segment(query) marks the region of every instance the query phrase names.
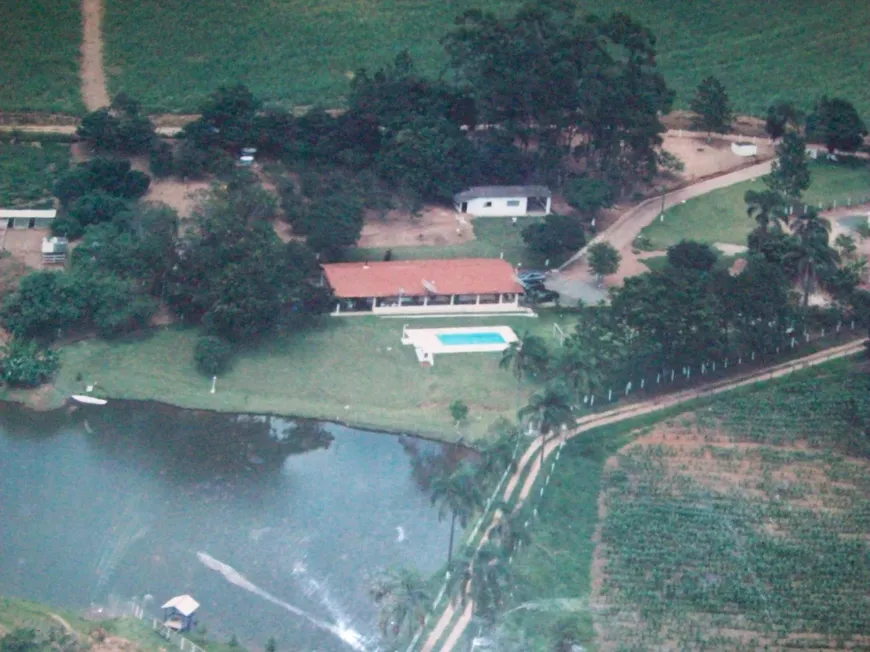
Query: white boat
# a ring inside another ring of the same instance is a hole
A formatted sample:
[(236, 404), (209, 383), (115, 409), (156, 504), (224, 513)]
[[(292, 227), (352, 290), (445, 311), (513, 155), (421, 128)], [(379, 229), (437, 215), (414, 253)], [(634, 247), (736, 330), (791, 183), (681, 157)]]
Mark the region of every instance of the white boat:
[(101, 406), (107, 404), (107, 400), (91, 396), (85, 395), (71, 395), (71, 399), (79, 403), (91, 405), (97, 405)]

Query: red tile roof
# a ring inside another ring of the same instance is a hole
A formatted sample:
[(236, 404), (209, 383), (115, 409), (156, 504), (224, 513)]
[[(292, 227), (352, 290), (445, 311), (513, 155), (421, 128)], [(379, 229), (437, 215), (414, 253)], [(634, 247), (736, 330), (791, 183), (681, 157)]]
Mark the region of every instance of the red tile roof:
[(322, 265), (326, 277), (336, 296), (344, 298), (382, 297), (397, 296), (401, 293), (405, 296), (422, 296), (427, 294), (427, 285), (430, 293), (447, 295), (464, 294), (523, 293), (523, 288), (516, 280), (513, 268), (508, 262), (498, 259), (469, 258), (461, 259), (395, 261), (361, 263), (339, 263)]

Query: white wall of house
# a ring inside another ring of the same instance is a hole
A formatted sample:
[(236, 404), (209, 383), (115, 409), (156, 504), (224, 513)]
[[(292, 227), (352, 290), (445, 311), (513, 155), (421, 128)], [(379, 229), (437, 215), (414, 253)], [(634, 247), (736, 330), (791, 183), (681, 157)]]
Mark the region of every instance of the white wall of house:
[(436, 314), (445, 315), (458, 314), (503, 313), (520, 313), (535, 314), (531, 309), (519, 306), (519, 295), (515, 293), (509, 301), (503, 294), (498, 303), (464, 303), (417, 305), (377, 305), (370, 311), (358, 311), (352, 312), (341, 309), (341, 301), (337, 302), (331, 313), (333, 316), (396, 315), (417, 315)]
[(510, 198), (479, 198), (473, 199), (467, 202), (466, 213), (476, 216), (487, 217), (503, 217), (522, 216), (526, 214), (527, 210), (527, 198), (523, 197), (512, 197)]

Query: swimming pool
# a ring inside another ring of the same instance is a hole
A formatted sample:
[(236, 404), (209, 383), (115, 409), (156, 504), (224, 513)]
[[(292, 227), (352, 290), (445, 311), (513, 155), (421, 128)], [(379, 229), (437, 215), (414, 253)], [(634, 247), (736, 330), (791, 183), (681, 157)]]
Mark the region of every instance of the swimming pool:
[(474, 331), (476, 332), (442, 333), (436, 335), (437, 339), (445, 346), (460, 346), (488, 344), (505, 344), (506, 340), (500, 332), (494, 331)]
[(411, 329), (404, 325), (402, 333), (401, 343), (414, 346), (418, 361), (425, 364), (434, 364), (434, 357), (437, 354), (451, 353), (502, 352), (518, 339), (513, 330), (506, 326), (460, 327), (428, 329)]

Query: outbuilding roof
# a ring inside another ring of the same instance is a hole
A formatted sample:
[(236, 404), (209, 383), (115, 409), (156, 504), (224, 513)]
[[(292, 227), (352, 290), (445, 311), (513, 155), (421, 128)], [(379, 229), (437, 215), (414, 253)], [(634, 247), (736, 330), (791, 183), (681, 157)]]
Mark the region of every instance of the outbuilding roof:
[(189, 616), (195, 612), (199, 608), (200, 604), (189, 595), (185, 594), (186, 595), (177, 596), (166, 602), (162, 607), (162, 609), (168, 609), (173, 608), (184, 616)]
[(502, 259), (468, 258), (464, 259), (393, 261), (365, 263), (336, 263), (322, 265), (325, 275), (336, 296), (343, 298), (389, 297), (401, 295), (406, 296), (477, 294), (522, 293), (523, 289), (516, 279), (512, 266)]
[(0, 209), (0, 219), (18, 218), (22, 219), (35, 218), (55, 218), (57, 213), (56, 209), (46, 210), (22, 209)]
[(486, 186), (472, 187), (454, 195), (454, 201), (459, 202), (468, 201), (479, 198), (511, 198), (534, 197), (551, 197), (552, 193), (546, 186), (536, 185), (530, 185), (526, 186)]

